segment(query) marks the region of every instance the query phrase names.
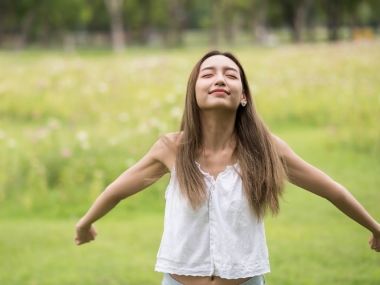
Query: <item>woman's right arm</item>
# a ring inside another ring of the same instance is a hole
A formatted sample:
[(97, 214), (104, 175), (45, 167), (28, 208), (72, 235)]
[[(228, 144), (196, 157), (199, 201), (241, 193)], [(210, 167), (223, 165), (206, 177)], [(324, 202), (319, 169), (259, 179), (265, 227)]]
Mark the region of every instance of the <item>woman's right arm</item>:
[(92, 225), (97, 220), (104, 216), (122, 200), (144, 189), (155, 182), (166, 173), (169, 171), (163, 161), (168, 155), (169, 150), (161, 138), (157, 141), (143, 158), (124, 172), (108, 186), (106, 188), (98, 197), (84, 216), (79, 221), (76, 225), (76, 232), (75, 243), (78, 245), (89, 242), (95, 239), (96, 232)]

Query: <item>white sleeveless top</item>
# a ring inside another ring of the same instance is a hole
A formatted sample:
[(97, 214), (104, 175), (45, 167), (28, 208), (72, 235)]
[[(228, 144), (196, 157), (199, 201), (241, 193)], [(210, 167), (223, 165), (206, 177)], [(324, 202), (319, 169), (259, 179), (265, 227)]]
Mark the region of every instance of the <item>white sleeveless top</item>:
[(201, 276), (217, 276), (229, 279), (234, 279), (255, 276), (270, 272), (270, 268), (263, 221), (258, 220), (255, 214), (250, 210), (248, 202), (243, 192), (242, 181), (238, 173), (239, 169), (238, 164), (228, 166), (215, 178), (201, 169), (200, 165), (196, 162), (205, 179), (208, 196), (207, 202), (195, 211), (191, 207), (185, 196), (181, 195), (175, 169), (171, 170), (171, 177), (165, 193), (166, 204), (165, 208), (164, 229), (155, 267), (155, 271), (182, 275)]

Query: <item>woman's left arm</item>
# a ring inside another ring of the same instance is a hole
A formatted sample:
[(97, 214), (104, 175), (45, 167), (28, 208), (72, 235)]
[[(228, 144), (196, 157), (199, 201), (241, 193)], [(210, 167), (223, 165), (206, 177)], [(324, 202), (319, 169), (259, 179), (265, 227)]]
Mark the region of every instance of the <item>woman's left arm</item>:
[(361, 225), (371, 231), (372, 235), (369, 241), (370, 248), (380, 253), (380, 225), (353, 196), (345, 187), (335, 181), (330, 177), (320, 170), (305, 161), (301, 158), (290, 148), (288, 144), (278, 137), (273, 135), (274, 140), (279, 154), (286, 163), (288, 177), (290, 182), (295, 185), (311, 192), (328, 200), (336, 206), (341, 211)]

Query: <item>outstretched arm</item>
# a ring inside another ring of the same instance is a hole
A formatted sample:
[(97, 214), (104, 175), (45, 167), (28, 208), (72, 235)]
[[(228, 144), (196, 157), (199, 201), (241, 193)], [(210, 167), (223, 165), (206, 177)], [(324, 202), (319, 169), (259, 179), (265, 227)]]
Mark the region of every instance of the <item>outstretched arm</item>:
[(336, 206), (340, 210), (355, 221), (372, 232), (372, 236), (369, 242), (371, 248), (380, 253), (380, 225), (353, 196), (345, 187), (335, 181), (323, 172), (302, 159), (282, 140), (276, 136), (273, 137), (279, 153), (286, 163), (289, 182), (295, 185), (311, 192), (328, 200)]
[(123, 173), (103, 191), (95, 201), (87, 212), (79, 221), (76, 225), (76, 234), (75, 241), (77, 245), (85, 243), (95, 239), (96, 232), (92, 224), (97, 220), (104, 216), (122, 200), (144, 189), (155, 182), (166, 173), (168, 172), (167, 167), (162, 163), (161, 158), (165, 149), (164, 145), (161, 140), (158, 140), (144, 157), (134, 165), (128, 169)]

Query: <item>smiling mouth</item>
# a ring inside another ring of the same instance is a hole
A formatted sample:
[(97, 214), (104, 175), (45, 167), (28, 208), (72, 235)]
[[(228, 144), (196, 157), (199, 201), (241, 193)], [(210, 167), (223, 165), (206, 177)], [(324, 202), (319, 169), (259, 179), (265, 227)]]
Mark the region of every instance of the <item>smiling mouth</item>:
[(230, 94), (227, 90), (221, 89), (216, 89), (211, 91), (210, 90), (209, 94), (218, 93), (223, 93), (229, 95)]

